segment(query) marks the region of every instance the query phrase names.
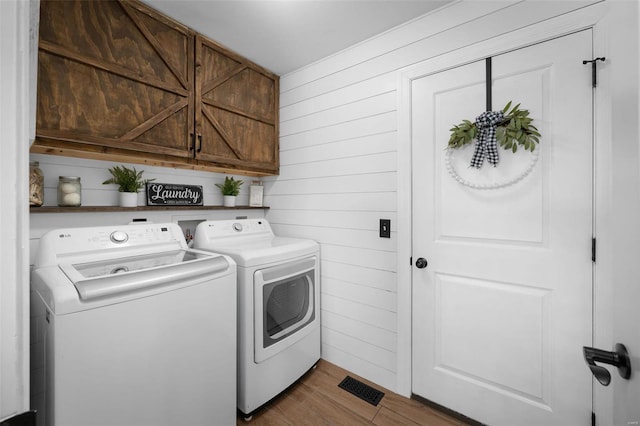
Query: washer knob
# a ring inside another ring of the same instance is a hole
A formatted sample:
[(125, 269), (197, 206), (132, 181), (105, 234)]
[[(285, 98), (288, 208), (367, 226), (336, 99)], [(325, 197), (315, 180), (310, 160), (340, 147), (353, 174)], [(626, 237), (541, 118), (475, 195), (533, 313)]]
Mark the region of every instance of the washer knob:
[(241, 223), (234, 223), (232, 226), (232, 227), (235, 231), (240, 232), (243, 230), (243, 227)]
[(128, 236), (125, 232), (121, 231), (115, 231), (110, 234), (110, 240), (115, 243), (123, 243), (127, 241), (129, 237)]

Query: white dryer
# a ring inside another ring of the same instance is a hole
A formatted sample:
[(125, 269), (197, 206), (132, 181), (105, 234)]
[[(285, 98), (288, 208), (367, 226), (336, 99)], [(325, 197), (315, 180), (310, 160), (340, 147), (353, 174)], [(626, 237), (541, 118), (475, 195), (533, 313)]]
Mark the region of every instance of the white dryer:
[(34, 358), (44, 360), (44, 382), (35, 386), (45, 389), (45, 407), (38, 407), (38, 425), (44, 418), (46, 426), (115, 426), (236, 425), (235, 393), (236, 384), (236, 266), (231, 258), (208, 252), (188, 249), (181, 230), (177, 224), (142, 224), (138, 225), (59, 229), (46, 233), (41, 239), (32, 274), (33, 306), (44, 313), (33, 328), (44, 335), (43, 354)]
[(320, 358), (320, 315), (319, 246), (314, 240), (276, 237), (266, 219), (245, 219), (241, 220), (209, 221), (200, 223), (196, 229), (194, 240), (195, 248), (227, 254), (236, 261), (238, 268), (238, 408), (248, 419), (254, 411), (279, 394), (315, 365)]

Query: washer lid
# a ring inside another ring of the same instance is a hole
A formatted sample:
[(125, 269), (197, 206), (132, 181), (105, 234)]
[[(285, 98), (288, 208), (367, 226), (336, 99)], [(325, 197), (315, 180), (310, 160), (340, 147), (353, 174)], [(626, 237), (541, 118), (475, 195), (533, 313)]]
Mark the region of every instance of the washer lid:
[(121, 273), (138, 271), (151, 268), (172, 265), (208, 257), (204, 253), (184, 250), (177, 250), (163, 253), (142, 255), (98, 261), (79, 263), (64, 266), (63, 270), (68, 268), (77, 272), (83, 279), (106, 276)]
[(227, 240), (222, 243), (217, 244), (215, 240), (211, 240), (206, 247), (195, 247), (197, 248), (209, 250), (228, 255), (234, 259), (238, 266), (247, 267), (256, 266), (290, 259), (296, 257), (314, 254), (319, 250), (319, 244), (312, 240), (283, 237), (268, 237), (270, 238), (255, 239), (231, 242)]
[(230, 266), (228, 261), (222, 256), (190, 250), (177, 250), (168, 252), (133, 256), (90, 262), (70, 264), (59, 264), (60, 268), (73, 284), (82, 300), (87, 300), (135, 291), (174, 283), (178, 281), (215, 273), (227, 270)]

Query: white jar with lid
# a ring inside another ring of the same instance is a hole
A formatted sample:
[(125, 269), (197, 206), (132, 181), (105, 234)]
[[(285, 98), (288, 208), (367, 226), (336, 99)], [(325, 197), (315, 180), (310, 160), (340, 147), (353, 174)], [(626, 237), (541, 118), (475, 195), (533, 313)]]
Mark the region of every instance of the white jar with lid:
[(81, 186), (80, 177), (68, 176), (59, 176), (58, 189), (58, 206), (65, 207), (75, 207), (81, 205)]

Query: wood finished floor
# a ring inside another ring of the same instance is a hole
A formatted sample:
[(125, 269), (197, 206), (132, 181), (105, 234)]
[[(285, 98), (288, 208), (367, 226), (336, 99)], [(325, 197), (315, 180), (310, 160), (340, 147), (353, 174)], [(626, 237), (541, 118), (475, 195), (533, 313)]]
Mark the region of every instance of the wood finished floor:
[[(366, 425), (389, 426), (414, 425), (429, 426), (466, 426), (466, 424), (443, 413), (437, 411), (417, 401), (403, 397), (383, 388), (322, 359), (316, 369), (309, 372), (285, 392), (254, 415), (252, 421), (246, 422), (239, 416), (237, 420), (237, 426), (311, 426), (324, 425), (329, 426), (340, 425), (351, 426)], [(347, 374), (385, 393), (379, 404), (375, 407), (337, 386)]]

